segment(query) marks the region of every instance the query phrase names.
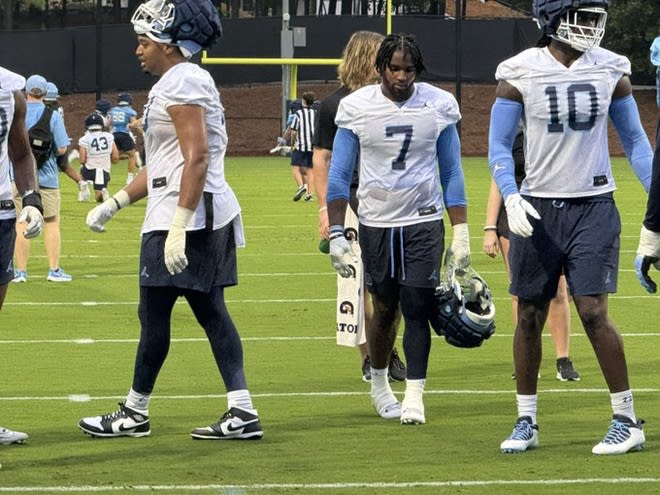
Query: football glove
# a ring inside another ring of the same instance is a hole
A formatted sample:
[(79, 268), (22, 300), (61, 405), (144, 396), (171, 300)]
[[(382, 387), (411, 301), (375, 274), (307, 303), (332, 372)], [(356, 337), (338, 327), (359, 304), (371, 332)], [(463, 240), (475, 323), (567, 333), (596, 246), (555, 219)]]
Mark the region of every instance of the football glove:
[(181, 273), (188, 265), (188, 260), (185, 253), (186, 243), (186, 226), (193, 215), (194, 211), (183, 207), (177, 206), (165, 243), (164, 250), (164, 260), (168, 271), (172, 276)]
[(108, 222), (114, 215), (120, 209), (130, 204), (130, 199), (128, 195), (124, 190), (121, 190), (112, 197), (108, 199), (98, 206), (89, 211), (86, 218), (86, 224), (93, 232), (105, 232), (104, 224)]
[(355, 275), (355, 269), (351, 267), (350, 262), (355, 263), (359, 261), (350, 244), (343, 233), (335, 233), (330, 235), (329, 250), (332, 266), (342, 278), (348, 278)]
[(658, 270), (660, 270), (660, 233), (649, 231), (646, 227), (642, 226), (640, 234), (640, 238), (637, 250), (637, 255), (634, 263), (636, 275), (642, 287), (650, 293), (656, 293), (657, 289), (657, 284), (649, 277), (649, 270), (652, 264)]
[(520, 193), (516, 193), (508, 196), (505, 202), (505, 206), (509, 228), (511, 232), (522, 237), (530, 237), (533, 232), (533, 228), (526, 215), (528, 215), (540, 221), (540, 215), (532, 205), (521, 197)]
[(463, 269), (470, 265), (471, 260), (470, 255), (470, 246), (468, 226), (467, 223), (452, 225), (453, 231), (453, 237), (450, 250), (453, 254), (454, 264), (457, 269)]
[(26, 223), (26, 226), (23, 235), (26, 239), (30, 239), (39, 235), (43, 229), (44, 221), (41, 212), (34, 206), (28, 206), (23, 207), (22, 211), (18, 219), (18, 223)]

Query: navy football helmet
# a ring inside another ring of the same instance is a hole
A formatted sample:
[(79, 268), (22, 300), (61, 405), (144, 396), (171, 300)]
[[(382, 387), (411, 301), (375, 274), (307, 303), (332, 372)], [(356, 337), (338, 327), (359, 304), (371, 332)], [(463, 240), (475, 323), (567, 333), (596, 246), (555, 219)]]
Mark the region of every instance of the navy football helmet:
[(132, 95), (128, 93), (119, 93), (117, 97), (117, 104), (120, 106), (128, 106), (132, 105), (133, 101)]
[(138, 6), (131, 20), (135, 31), (139, 35), (145, 35), (158, 42), (176, 44), (181, 48), (184, 55), (189, 56), (202, 48), (207, 48), (212, 45), (214, 41), (222, 35), (222, 26), (218, 12), (211, 0), (150, 0)]
[(443, 336), (448, 343), (454, 346), (464, 348), (478, 347), (495, 332), (495, 309), (491, 293), (485, 280), (474, 270), (470, 267), (458, 270), (452, 266), (450, 252), (448, 251), (445, 262), (447, 268), (440, 285), (436, 290), (437, 308), (430, 321), (431, 326), (438, 335)]
[(91, 130), (102, 130), (104, 126), (104, 119), (98, 112), (94, 112), (90, 114), (85, 118), (85, 125), (86, 129)]
[[(580, 51), (585, 51), (599, 46), (604, 34), (609, 0), (534, 0), (532, 10), (533, 15), (544, 35), (565, 43)], [(589, 25), (582, 19), (586, 17), (594, 20), (593, 25)]]
[(109, 100), (105, 99), (99, 99), (96, 103), (96, 110), (101, 114), (105, 116), (109, 111), (112, 107), (112, 104)]

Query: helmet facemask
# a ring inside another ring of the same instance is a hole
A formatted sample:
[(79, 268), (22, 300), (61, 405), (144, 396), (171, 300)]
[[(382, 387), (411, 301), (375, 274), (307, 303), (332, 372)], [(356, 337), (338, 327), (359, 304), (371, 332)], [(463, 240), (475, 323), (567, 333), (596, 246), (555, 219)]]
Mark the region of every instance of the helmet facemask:
[[(605, 32), (605, 26), (607, 17), (607, 13), (605, 9), (600, 7), (583, 7), (585, 8), (571, 9), (562, 14), (560, 23), (555, 33), (551, 35), (552, 38), (569, 45), (576, 50), (583, 52), (599, 46)], [(592, 26), (588, 19), (595, 18), (596, 20)]]
[(169, 32), (174, 22), (175, 16), (175, 6), (168, 0), (150, 0), (138, 6), (131, 19), (136, 34), (141, 35), (145, 35), (155, 41), (163, 43), (173, 43)]

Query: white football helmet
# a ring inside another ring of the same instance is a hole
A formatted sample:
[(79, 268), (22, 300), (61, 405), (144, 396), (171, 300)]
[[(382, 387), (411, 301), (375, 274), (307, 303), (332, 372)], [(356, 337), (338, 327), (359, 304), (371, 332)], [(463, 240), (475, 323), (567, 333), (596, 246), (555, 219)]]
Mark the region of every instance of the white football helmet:
[(145, 35), (156, 41), (164, 43), (172, 43), (170, 31), (175, 19), (175, 5), (169, 0), (150, 0), (140, 5), (139, 5), (131, 19), (136, 34), (141, 35)]

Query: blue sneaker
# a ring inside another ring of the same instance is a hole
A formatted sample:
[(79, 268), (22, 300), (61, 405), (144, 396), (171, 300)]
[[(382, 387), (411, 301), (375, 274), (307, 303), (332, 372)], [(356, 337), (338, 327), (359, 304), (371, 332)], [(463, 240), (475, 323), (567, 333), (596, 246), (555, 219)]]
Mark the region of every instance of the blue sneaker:
[(523, 416), (518, 418), (511, 434), (508, 438), (501, 443), (500, 448), (502, 453), (519, 453), (535, 447), (538, 445), (538, 425), (532, 423), (531, 417), (527, 416)]
[(72, 281), (72, 277), (68, 274), (64, 272), (60, 267), (55, 270), (49, 270), (47, 280), (51, 282), (68, 282)]
[(596, 455), (611, 455), (624, 454), (630, 451), (637, 451), (642, 450), (645, 442), (645, 436), (643, 430), (644, 421), (640, 420), (636, 422), (625, 416), (621, 415), (614, 415), (607, 433), (601, 442), (592, 448), (592, 453)]
[(27, 272), (22, 270), (19, 270), (14, 272), (14, 277), (12, 281), (12, 282), (17, 283), (26, 283), (28, 277)]

